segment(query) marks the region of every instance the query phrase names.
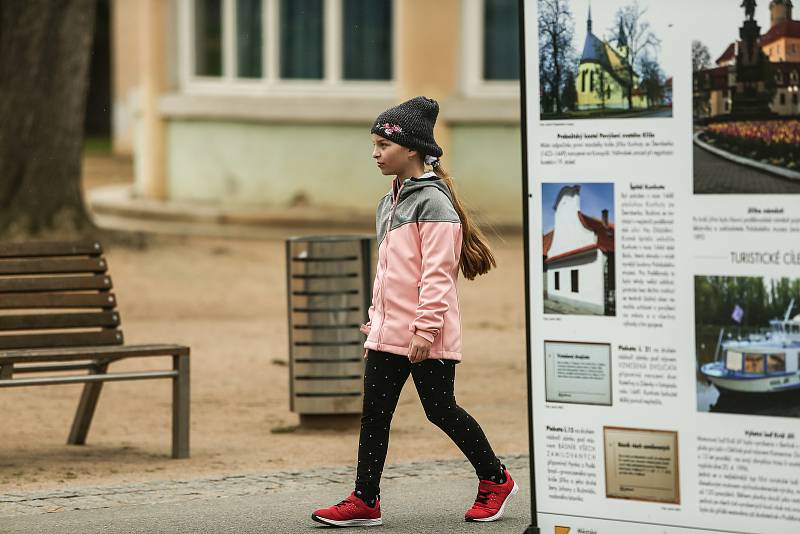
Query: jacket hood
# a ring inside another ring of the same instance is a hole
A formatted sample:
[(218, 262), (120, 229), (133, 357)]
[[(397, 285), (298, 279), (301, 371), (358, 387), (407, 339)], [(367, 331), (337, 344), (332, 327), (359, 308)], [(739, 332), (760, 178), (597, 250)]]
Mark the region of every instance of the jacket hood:
[[(408, 178), (402, 181), (403, 186), (398, 199), (398, 203), (418, 191), (426, 187), (434, 187), (445, 193), (452, 203), (452, 196), (450, 191), (444, 181), (433, 172), (429, 171), (419, 177)], [(394, 192), (397, 185), (397, 178), (392, 183), (392, 189), (390, 193), (394, 198)]]

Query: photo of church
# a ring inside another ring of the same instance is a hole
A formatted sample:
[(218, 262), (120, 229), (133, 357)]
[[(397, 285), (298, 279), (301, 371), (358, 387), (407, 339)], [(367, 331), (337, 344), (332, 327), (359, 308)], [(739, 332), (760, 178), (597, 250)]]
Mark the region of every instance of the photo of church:
[(693, 131), (694, 193), (699, 194), (799, 194), (800, 189), (800, 20), (795, 20), (792, 0), (745, 0), (730, 3), (724, 19), (711, 30), (699, 25), (693, 30), (698, 37), (692, 43), (693, 95)]
[(578, 184), (546, 183), (542, 185), (544, 313), (560, 314), (599, 315), (615, 315), (615, 250), (614, 191), (612, 183), (588, 183)]
[(620, 24), (616, 40), (616, 47), (607, 41), (603, 41), (592, 32), (591, 10), (588, 15), (586, 36), (579, 64), (576, 83), (577, 97), (577, 110), (609, 109), (618, 110), (629, 109), (629, 95), (631, 99), (630, 105), (634, 110), (646, 109), (648, 105), (647, 95), (640, 83), (641, 78), (628, 60), (628, 45), (624, 27)]
[[(672, 117), (672, 78), (665, 73), (659, 58), (662, 42), (648, 16), (647, 5), (635, 0), (628, 4), (611, 2), (595, 3), (594, 12), (588, 0), (538, 0), (538, 8), (540, 61), (539, 70), (541, 101), (540, 115), (542, 120), (601, 118)], [(585, 22), (577, 23), (579, 17)]]

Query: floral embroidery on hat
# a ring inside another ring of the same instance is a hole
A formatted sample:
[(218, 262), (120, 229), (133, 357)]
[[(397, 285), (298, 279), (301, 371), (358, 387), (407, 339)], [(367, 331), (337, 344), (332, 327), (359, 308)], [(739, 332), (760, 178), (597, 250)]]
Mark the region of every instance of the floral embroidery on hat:
[(387, 135), (391, 135), (396, 132), (402, 132), (402, 128), (399, 125), (386, 122), (382, 125), (378, 124), (378, 127), (384, 129), (384, 130)]

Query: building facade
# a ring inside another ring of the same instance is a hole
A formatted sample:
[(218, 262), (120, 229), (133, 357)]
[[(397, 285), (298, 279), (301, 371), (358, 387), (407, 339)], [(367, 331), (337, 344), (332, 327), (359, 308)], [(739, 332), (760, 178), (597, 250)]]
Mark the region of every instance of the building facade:
[[(772, 80), (765, 80), (773, 89), (773, 95), (770, 104), (770, 111), (782, 116), (800, 115), (800, 101), (798, 95), (800, 88), (800, 21), (793, 19), (793, 5), (791, 0), (771, 0), (770, 5), (770, 25), (768, 30), (759, 37), (758, 44), (761, 50), (769, 60)], [(695, 101), (699, 103), (695, 108), (695, 115), (699, 118), (710, 118), (730, 113), (737, 85), (736, 72), (736, 59), (739, 55), (740, 41), (736, 41), (729, 44), (715, 62), (716, 66), (696, 72), (694, 76), (694, 89)]]
[(577, 110), (610, 109), (630, 109), (629, 98), (634, 109), (646, 109), (648, 105), (647, 97), (640, 85), (640, 78), (630, 63), (626, 36), (622, 25), (619, 26), (616, 47), (596, 36), (592, 30), (591, 8), (587, 18), (587, 31), (576, 77)]
[(553, 229), (543, 236), (546, 299), (570, 305), (594, 314), (611, 315), (615, 314), (615, 282), (614, 225), (608, 221), (608, 210), (603, 210), (600, 220), (581, 211), (580, 198), (580, 185), (564, 186), (558, 194), (553, 207), (555, 212)]
[(435, 10), (424, 0), (113, 0), (114, 151), (133, 154), (135, 169), (135, 195), (149, 199), (244, 207), (287, 207), (302, 204), (339, 208), (367, 216), (388, 185), (371, 161), (370, 123), (385, 108), (419, 94), (437, 98), (442, 108), (435, 135), (445, 150), (443, 161), (465, 199), (488, 223), (521, 224), (521, 154), (520, 150), (518, 21), (516, 0), (437, 0)]

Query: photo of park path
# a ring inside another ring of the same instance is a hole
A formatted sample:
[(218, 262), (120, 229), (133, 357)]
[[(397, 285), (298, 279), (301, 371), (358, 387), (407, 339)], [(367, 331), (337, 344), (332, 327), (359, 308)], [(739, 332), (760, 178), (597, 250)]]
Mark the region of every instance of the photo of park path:
[(694, 154), (693, 163), (694, 193), (699, 194), (794, 194), (800, 192), (800, 95), (800, 21), (795, 20), (792, 1), (774, 0), (767, 3), (747, 0), (738, 5), (733, 2), (720, 12), (726, 17), (710, 31), (697, 29), (697, 36), (692, 42), (691, 54), (693, 78), (693, 130)]

